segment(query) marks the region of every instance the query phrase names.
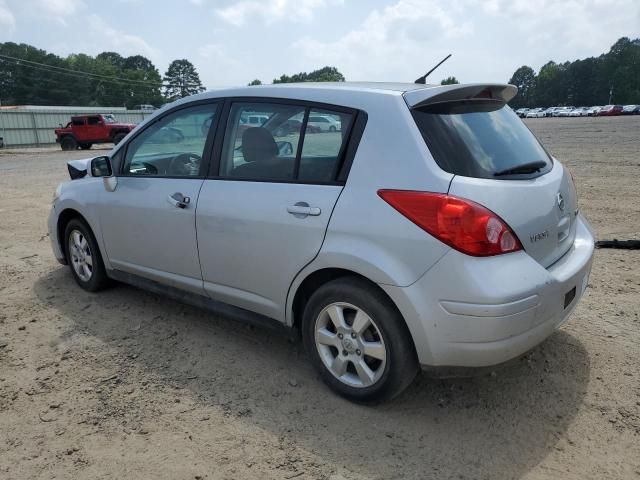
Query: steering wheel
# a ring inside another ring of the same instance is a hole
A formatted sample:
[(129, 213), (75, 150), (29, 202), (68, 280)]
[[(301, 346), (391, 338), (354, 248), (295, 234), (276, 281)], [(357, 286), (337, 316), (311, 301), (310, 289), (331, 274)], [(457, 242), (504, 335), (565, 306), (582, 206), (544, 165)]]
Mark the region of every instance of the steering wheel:
[(183, 176), (197, 176), (199, 173), (201, 158), (202, 157), (194, 153), (183, 153), (177, 155), (171, 160), (167, 171), (168, 175)]

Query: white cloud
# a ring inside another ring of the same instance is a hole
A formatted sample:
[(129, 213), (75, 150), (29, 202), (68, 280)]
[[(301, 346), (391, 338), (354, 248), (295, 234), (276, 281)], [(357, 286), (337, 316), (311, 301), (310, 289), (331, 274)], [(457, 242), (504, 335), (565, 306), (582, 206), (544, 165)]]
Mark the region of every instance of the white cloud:
[(243, 26), (249, 17), (261, 17), (268, 25), (278, 21), (307, 22), (312, 19), (316, 9), (334, 5), (340, 5), (344, 0), (244, 0), (224, 8), (216, 9), (216, 13), (224, 20), (234, 26)]
[(103, 42), (100, 47), (101, 51), (106, 49), (116, 51), (124, 56), (135, 55), (140, 54), (148, 57), (157, 58), (158, 54), (157, 50), (153, 48), (141, 37), (117, 30), (111, 26), (98, 15), (92, 14), (87, 17), (89, 29), (94, 32), (99, 32), (98, 38)]
[(411, 81), (448, 53), (454, 56), (433, 75), (435, 80), (454, 74), (462, 81), (505, 81), (518, 66), (528, 64), (536, 69), (551, 59), (560, 62), (604, 53), (620, 36), (636, 37), (640, 35), (640, 0), (392, 0), (389, 5), (372, 10), (361, 22), (335, 40), (328, 40), (320, 34), (311, 34), (293, 44), (294, 58), (303, 58), (305, 69), (315, 65), (336, 65), (350, 80), (398, 80)]
[[(563, 50), (587, 51), (594, 55), (602, 53), (602, 45), (610, 45), (621, 36), (633, 36), (640, 33), (640, 13), (638, 0), (535, 0), (486, 0), (480, 4), (489, 13), (506, 21), (516, 22), (526, 44), (534, 48), (552, 47)], [(558, 60), (574, 60), (574, 58), (556, 58), (556, 54), (549, 48), (548, 57)]]
[(15, 17), (9, 8), (3, 0), (0, 0), (0, 29), (4, 30), (10, 34), (14, 31), (16, 23)]
[(382, 72), (399, 72), (406, 69), (407, 64), (412, 64), (412, 72), (417, 70), (413, 59), (422, 58), (421, 66), (429, 59), (433, 59), (443, 56), (442, 44), (448, 41), (471, 34), (474, 30), (467, 11), (455, 2), (446, 5), (436, 0), (401, 0), (380, 10), (376, 9), (371, 12), (358, 27), (333, 42), (324, 42), (307, 37), (295, 43), (294, 47), (303, 53), (305, 57), (323, 64), (333, 64), (344, 67), (347, 77), (352, 79), (379, 78)]
[(73, 16), (80, 11), (86, 8), (86, 5), (83, 0), (36, 0), (33, 2), (33, 12), (41, 16), (54, 20), (64, 26), (68, 26), (67, 19)]

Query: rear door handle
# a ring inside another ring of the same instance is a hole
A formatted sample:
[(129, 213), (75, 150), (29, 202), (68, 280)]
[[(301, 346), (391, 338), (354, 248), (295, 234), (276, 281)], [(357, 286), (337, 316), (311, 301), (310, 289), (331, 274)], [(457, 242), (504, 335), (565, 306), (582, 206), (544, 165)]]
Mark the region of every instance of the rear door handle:
[(308, 203), (304, 202), (297, 202), (295, 205), (287, 207), (287, 212), (299, 218), (303, 218), (309, 216), (319, 216), (321, 213), (321, 209), (318, 207), (311, 207)]
[(190, 204), (190, 197), (186, 197), (181, 193), (177, 192), (167, 197), (167, 201), (172, 205), (177, 208), (184, 209)]

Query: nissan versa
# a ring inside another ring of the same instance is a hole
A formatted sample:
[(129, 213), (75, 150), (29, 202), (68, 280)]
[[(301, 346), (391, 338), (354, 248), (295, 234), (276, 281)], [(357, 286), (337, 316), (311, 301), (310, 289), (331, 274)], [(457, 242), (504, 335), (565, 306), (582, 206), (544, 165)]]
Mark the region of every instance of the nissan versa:
[[(342, 395), (356, 401), (380, 401), (396, 395), (409, 385), (421, 366), (487, 366), (516, 358), (541, 342), (566, 321), (587, 286), (594, 247), (592, 231), (579, 210), (571, 174), (546, 151), (506, 103), (517, 93), (511, 85), (478, 84), (445, 86), (343, 83), (282, 85), (219, 90), (182, 99), (159, 110), (127, 135), (108, 156), (68, 162), (71, 181), (60, 185), (55, 193), (48, 227), (55, 257), (70, 268), (78, 285), (94, 292), (116, 279), (247, 321), (280, 325), (299, 332), (312, 362), (328, 385)], [(326, 118), (340, 129), (312, 129), (312, 117)]]

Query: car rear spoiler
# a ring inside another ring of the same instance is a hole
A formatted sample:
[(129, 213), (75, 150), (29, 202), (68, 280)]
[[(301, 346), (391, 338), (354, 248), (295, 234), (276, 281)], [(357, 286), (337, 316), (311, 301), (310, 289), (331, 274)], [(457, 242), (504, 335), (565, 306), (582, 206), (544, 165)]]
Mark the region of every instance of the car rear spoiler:
[(67, 167), (71, 180), (79, 179), (85, 177), (87, 174), (88, 166), (92, 158), (87, 158), (89, 159), (74, 160), (67, 162)]
[(506, 84), (458, 84), (432, 87), (406, 91), (403, 96), (409, 108), (419, 108), (430, 104), (473, 99), (492, 99), (504, 102), (510, 101), (517, 93), (517, 86)]

